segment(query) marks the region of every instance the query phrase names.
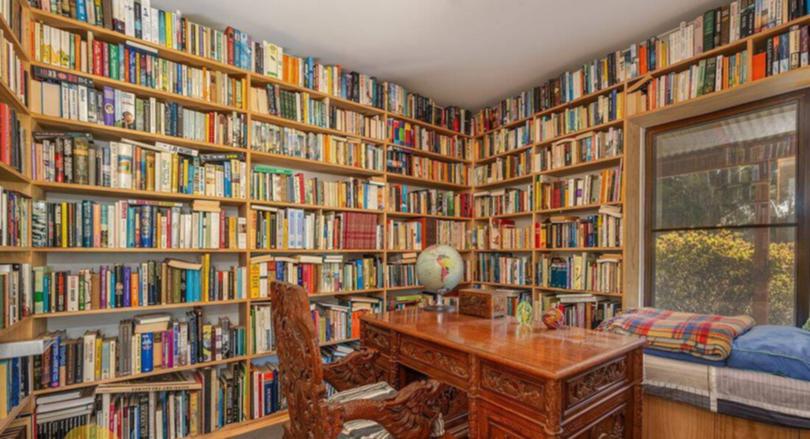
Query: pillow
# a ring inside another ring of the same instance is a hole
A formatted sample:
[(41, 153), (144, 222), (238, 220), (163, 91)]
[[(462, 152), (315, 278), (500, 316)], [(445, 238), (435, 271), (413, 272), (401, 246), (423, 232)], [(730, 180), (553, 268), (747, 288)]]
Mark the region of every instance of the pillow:
[(758, 371), (801, 380), (810, 381), (810, 332), (795, 327), (787, 326), (761, 325), (753, 328), (745, 334), (735, 339), (728, 362), (729, 367)]

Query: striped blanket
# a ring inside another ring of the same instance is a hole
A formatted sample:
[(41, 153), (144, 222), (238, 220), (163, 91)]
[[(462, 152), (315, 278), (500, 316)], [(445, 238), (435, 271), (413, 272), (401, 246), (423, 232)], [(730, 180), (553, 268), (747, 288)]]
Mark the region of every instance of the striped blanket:
[(649, 347), (674, 352), (683, 352), (693, 356), (713, 360), (724, 360), (730, 354), (733, 340), (751, 328), (755, 323), (752, 317), (746, 315), (734, 316), (725, 316), (679, 312), (650, 308), (630, 309), (621, 315), (605, 321), (600, 326), (600, 330), (628, 335), (646, 336)]

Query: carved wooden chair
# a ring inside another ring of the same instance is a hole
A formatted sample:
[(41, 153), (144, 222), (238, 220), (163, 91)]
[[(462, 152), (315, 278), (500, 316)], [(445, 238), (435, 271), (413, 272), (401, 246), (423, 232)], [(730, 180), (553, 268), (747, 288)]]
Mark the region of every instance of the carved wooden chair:
[[(276, 340), (282, 391), (287, 399), (290, 421), (285, 427), (285, 439), (331, 439), (341, 437), (357, 437), (358, 430), (362, 430), (362, 437), (409, 439), (425, 439), (431, 437), (453, 438), (443, 430), (441, 412), (447, 409), (449, 388), (433, 380), (415, 381), (397, 392), (384, 381), (383, 372), (373, 365), (378, 352), (372, 349), (362, 348), (338, 362), (323, 365), (316, 332), (305, 290), (297, 286), (274, 281), (271, 285), (272, 321)], [(340, 393), (326, 400), (325, 378)], [(367, 394), (375, 399), (361, 399)]]

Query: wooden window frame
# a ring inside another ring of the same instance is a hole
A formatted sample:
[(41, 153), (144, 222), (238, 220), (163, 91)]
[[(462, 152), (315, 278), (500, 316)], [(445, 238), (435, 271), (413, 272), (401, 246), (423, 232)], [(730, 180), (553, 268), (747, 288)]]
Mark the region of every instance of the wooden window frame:
[[(654, 306), (654, 293), (655, 256), (653, 242), (653, 225), (655, 210), (655, 154), (654, 137), (664, 132), (752, 112), (792, 102), (797, 104), (796, 186), (796, 226), (795, 292), (794, 315), (796, 325), (801, 327), (808, 318), (810, 310), (810, 245), (810, 173), (810, 116), (810, 88), (798, 92), (794, 92), (762, 100), (656, 126), (648, 129), (645, 134), (644, 182), (644, 219), (643, 223), (644, 255), (643, 282), (644, 288), (642, 299), (645, 306)], [(758, 225), (732, 226), (719, 227), (715, 229), (753, 228)], [(770, 228), (782, 225), (766, 225)], [(711, 227), (700, 227), (701, 231)]]

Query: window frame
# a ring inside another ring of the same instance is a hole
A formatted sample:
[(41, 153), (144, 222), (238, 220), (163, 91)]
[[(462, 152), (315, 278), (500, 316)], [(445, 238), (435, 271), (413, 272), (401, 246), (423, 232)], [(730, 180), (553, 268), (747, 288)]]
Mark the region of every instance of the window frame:
[[(806, 150), (810, 147), (810, 88), (798, 92), (794, 92), (660, 125), (647, 129), (644, 135), (644, 182), (643, 233), (643, 289), (642, 299), (645, 306), (654, 306), (655, 253), (654, 249), (655, 181), (655, 136), (669, 131), (728, 118), (783, 104), (795, 103), (797, 107), (796, 184), (795, 216), (796, 240), (794, 318), (797, 326), (803, 325), (808, 318), (810, 310), (810, 226), (810, 211), (810, 151)], [(714, 230), (764, 227), (771, 228), (785, 227), (782, 225), (761, 225), (755, 224), (691, 228), (685, 227), (676, 230)]]

